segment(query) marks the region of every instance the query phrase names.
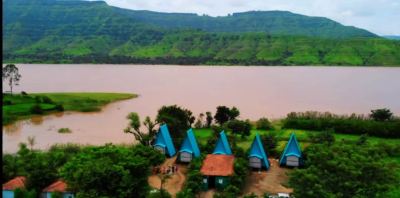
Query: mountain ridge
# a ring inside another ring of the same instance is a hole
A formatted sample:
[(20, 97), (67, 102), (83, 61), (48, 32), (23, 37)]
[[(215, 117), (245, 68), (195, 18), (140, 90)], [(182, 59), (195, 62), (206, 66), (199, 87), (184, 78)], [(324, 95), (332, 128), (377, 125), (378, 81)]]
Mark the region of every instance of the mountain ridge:
[[(195, 64), (292, 65), (400, 65), (400, 42), (383, 39), (367, 32), (367, 36), (354, 36), (358, 32), (348, 33), (349, 29), (343, 30), (341, 25), (336, 22), (322, 23), (315, 23), (314, 19), (306, 23), (295, 14), (289, 16), (290, 20), (283, 20), (279, 15), (287, 16), (288, 11), (273, 11), (260, 13), (256, 11), (234, 14), (226, 18), (205, 16), (200, 18), (195, 14), (183, 15), (188, 17), (184, 17), (180, 14), (168, 14), (150, 11), (133, 11), (111, 6), (102, 1), (80, 1), (70, 0), (66, 1), (46, 0), (15, 0), (11, 1), (3, 1), (3, 61), (16, 62), (81, 63), (85, 62), (98, 63), (118, 63)], [(268, 21), (259, 19), (255, 20), (253, 15), (263, 18), (272, 14), (275, 18)], [(314, 25), (330, 27), (315, 33)], [(273, 27), (274, 31), (255, 31), (269, 26)], [(311, 32), (303, 28), (299, 28), (295, 26), (309, 24)], [(285, 34), (285, 31), (296, 33), (295, 35)], [(343, 36), (329, 37), (339, 33)], [(225, 31), (217, 31), (225, 27)], [(248, 20), (257, 22), (251, 24)], [(237, 22), (230, 25), (232, 20)], [(292, 23), (283, 23), (281, 20)]]

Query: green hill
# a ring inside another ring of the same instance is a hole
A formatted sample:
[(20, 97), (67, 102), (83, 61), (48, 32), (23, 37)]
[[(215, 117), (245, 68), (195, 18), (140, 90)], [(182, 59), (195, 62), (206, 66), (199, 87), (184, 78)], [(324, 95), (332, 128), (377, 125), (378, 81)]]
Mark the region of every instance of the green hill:
[(171, 64), (212, 64), (265, 65), (400, 65), (400, 42), (381, 38), (365, 30), (343, 26), (326, 18), (305, 16), (281, 11), (239, 13), (224, 17), (212, 17), (189, 14), (162, 13), (146, 11), (136, 11), (112, 7), (101, 1), (11, 0), (4, 0), (3, 5), (3, 62), (44, 63), (138, 63)]

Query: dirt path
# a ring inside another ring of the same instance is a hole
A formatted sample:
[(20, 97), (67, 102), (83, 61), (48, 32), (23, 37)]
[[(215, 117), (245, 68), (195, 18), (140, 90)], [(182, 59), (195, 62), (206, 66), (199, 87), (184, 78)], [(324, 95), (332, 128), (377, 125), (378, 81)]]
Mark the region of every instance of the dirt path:
[(282, 183), (286, 183), (288, 179), (287, 172), (291, 171), (288, 169), (279, 167), (278, 161), (274, 159), (269, 159), (271, 166), (269, 170), (260, 172), (254, 171), (246, 178), (246, 185), (243, 191), (245, 196), (246, 195), (252, 192), (261, 197), (266, 191), (271, 194), (284, 193), (291, 193), (294, 191), (290, 188), (287, 188), (282, 185)]
[(203, 191), (199, 193), (199, 198), (213, 198), (213, 197), (215, 193), (215, 189), (210, 189), (212, 190), (204, 191), (206, 192)]
[[(187, 166), (185, 165), (176, 164), (178, 167), (178, 172), (174, 174), (171, 174), (162, 187), (166, 190), (173, 196), (171, 197), (175, 197), (178, 192), (181, 191), (186, 180)], [(158, 189), (160, 189), (161, 181), (159, 175), (152, 175), (148, 178), (148, 182), (151, 187)], [(176, 157), (172, 157), (174, 158), (169, 158), (160, 166), (165, 167), (171, 166), (175, 164)]]

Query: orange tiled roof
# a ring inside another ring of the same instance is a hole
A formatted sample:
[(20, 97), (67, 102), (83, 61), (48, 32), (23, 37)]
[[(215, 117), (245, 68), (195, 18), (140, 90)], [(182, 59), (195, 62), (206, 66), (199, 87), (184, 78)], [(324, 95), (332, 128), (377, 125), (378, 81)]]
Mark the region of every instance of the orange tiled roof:
[(200, 171), (203, 175), (216, 176), (228, 176), (233, 175), (234, 171), (234, 156), (232, 155), (218, 155), (208, 154), (203, 162), (203, 164)]
[(18, 176), (4, 184), (3, 185), (3, 190), (14, 190), (18, 188), (25, 188), (25, 186), (26, 178), (22, 176)]
[(68, 185), (64, 182), (60, 180), (59, 180), (55, 182), (49, 186), (44, 189), (43, 192), (66, 192), (67, 186)]

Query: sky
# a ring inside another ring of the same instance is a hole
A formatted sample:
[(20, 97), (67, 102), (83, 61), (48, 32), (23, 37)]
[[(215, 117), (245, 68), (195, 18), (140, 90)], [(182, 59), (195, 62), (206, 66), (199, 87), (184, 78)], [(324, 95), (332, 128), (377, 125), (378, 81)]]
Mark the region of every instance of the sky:
[(379, 35), (400, 35), (400, 0), (105, 0), (109, 5), (136, 10), (147, 10), (165, 12), (196, 13), (200, 15), (221, 16), (236, 12), (253, 11), (283, 10), (311, 16), (320, 16), (329, 18), (339, 22), (345, 25), (354, 26), (368, 30)]

